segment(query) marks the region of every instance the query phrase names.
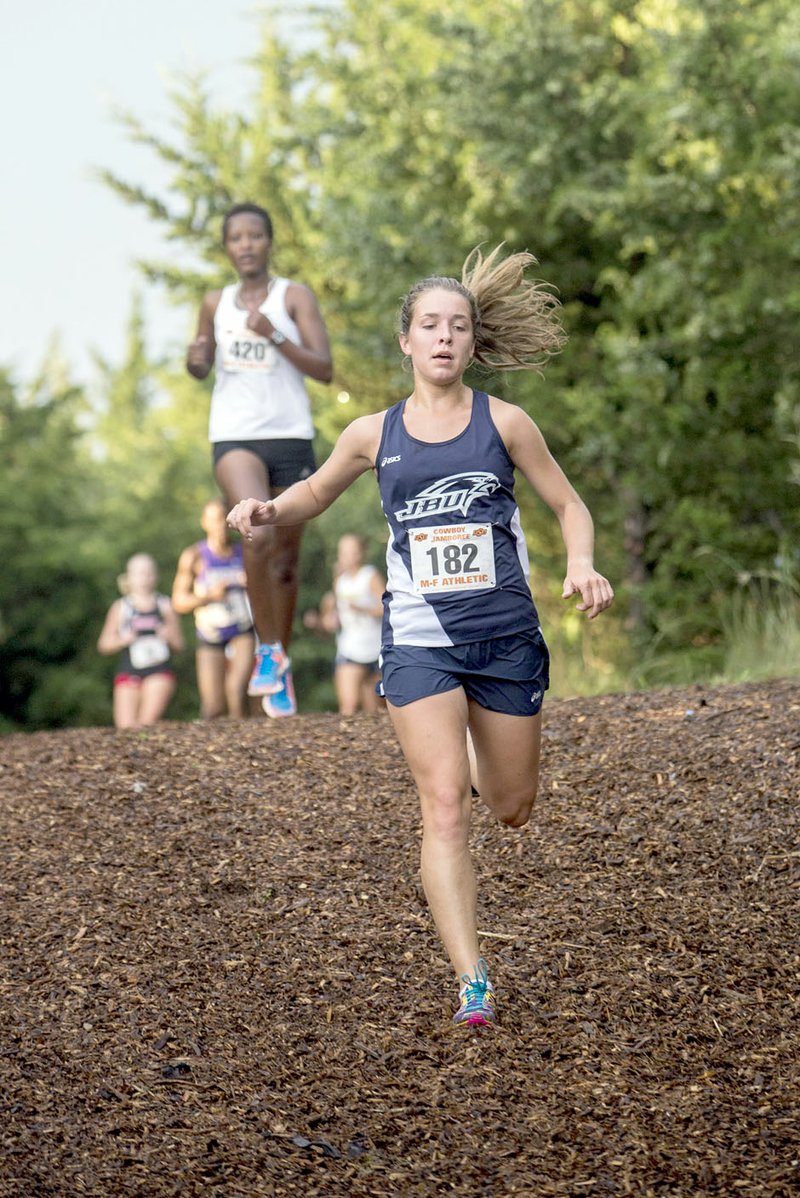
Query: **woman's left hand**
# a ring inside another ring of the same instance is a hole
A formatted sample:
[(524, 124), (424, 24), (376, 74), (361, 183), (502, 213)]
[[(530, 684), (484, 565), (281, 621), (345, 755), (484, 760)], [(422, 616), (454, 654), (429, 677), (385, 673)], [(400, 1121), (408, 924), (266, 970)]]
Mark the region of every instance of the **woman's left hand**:
[(264, 337), (269, 338), (275, 330), (273, 325), (257, 306), (250, 309), (250, 310), (245, 322), (248, 329)]
[(613, 589), (607, 579), (592, 568), (576, 566), (568, 569), (561, 597), (566, 599), (575, 594), (581, 594), (581, 602), (575, 605), (577, 610), (586, 613), (589, 619), (593, 619), (612, 604), (614, 596)]

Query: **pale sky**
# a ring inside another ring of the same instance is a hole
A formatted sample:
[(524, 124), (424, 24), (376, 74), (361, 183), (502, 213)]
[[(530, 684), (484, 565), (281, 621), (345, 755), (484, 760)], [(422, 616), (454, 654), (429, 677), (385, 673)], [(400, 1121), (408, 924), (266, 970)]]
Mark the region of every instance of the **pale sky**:
[[(0, 109), (3, 113), (1, 215), (3, 279), (0, 295), (0, 361), (21, 384), (29, 380), (41, 365), (53, 332), (59, 332), (63, 352), (77, 380), (88, 383), (92, 374), (90, 350), (94, 348), (116, 364), (121, 357), (133, 290), (141, 280), (133, 264), (136, 258), (158, 255), (163, 249), (155, 225), (91, 176), (99, 166), (156, 191), (167, 180), (155, 155), (128, 142), (112, 116), (115, 106), (132, 111), (151, 131), (168, 136), (173, 118), (167, 91), (182, 73), (204, 70), (214, 100), (233, 108), (245, 100), (255, 81), (246, 61), (258, 45), (258, 5), (252, 0), (138, 0), (134, 5), (108, 0), (32, 0), (5, 9), (3, 69), (0, 73)], [(173, 310), (150, 288), (144, 289), (149, 347), (181, 353), (194, 315)]]

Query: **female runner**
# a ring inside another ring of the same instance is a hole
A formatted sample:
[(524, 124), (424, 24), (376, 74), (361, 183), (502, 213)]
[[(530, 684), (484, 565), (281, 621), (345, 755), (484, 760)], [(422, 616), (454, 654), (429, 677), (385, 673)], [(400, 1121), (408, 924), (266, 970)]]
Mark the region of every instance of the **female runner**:
[[(187, 369), (194, 378), (203, 379), (215, 368), (209, 427), (216, 480), (230, 506), (249, 495), (266, 500), (314, 472), (313, 427), (305, 376), (327, 383), (332, 379), (332, 361), (326, 328), (313, 292), (307, 286), (271, 273), (272, 223), (268, 213), (256, 204), (245, 203), (232, 206), (223, 220), (223, 244), (239, 281), (206, 295), (200, 309), (197, 334), (187, 351)], [(296, 707), (288, 650), (298, 589), (298, 561), (303, 524), (295, 523), (288, 527), (260, 528), (243, 547), (247, 589), (257, 635), (256, 656), (248, 693), (260, 696), (267, 715), (277, 717), (295, 714)]]
[(157, 566), (151, 555), (140, 553), (128, 559), (125, 573), (117, 580), (123, 596), (110, 605), (98, 642), (98, 651), (104, 655), (121, 654), (113, 689), (113, 715), (116, 728), (127, 729), (154, 724), (161, 719), (175, 690), (176, 680), (170, 656), (183, 648), (183, 639), (178, 618), (167, 597), (156, 592)]
[[(535, 260), (526, 252), (502, 258), (499, 247), (484, 259), (477, 250), (466, 261), (461, 279), (429, 277), (410, 289), (401, 311), (399, 341), (414, 370), (412, 395), (382, 413), (360, 417), (345, 429), (322, 468), (272, 501), (249, 498), (235, 505), (227, 520), (247, 539), (257, 536), (262, 525), (301, 523), (325, 510), (361, 473), (374, 468), (389, 529), (382, 649), (382, 680), (390, 716), (419, 791), (423, 825), (421, 876), (431, 912), (461, 987), (456, 1025), (487, 1024), (496, 1018), (495, 993), (478, 943), (476, 881), (468, 843), (473, 784), (488, 808), (505, 824), (520, 828), (529, 819), (538, 783), (542, 699), (548, 684), (548, 655), (528, 583), (528, 561), (513, 487), (516, 469), (559, 518), (567, 558), (563, 597), (579, 596), (577, 608), (592, 620), (612, 603), (613, 588), (593, 566), (593, 524), (588, 510), (548, 450), (540, 430), (522, 409), (464, 385), (463, 374), (472, 359), (495, 369), (537, 368), (564, 343), (556, 300), (522, 273)], [(467, 733), (474, 745), (475, 775), (471, 778)]]

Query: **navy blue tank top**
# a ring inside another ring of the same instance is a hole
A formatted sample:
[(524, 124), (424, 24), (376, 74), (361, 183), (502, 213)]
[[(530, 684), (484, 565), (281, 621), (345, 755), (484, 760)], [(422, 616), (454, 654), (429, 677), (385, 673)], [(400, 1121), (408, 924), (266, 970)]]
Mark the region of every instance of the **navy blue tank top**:
[(404, 422), (405, 399), (386, 411), (376, 469), (383, 510), (391, 530), (387, 551), (387, 588), (384, 596), (383, 645), (448, 646), (503, 636), (538, 627), (539, 621), (528, 583), (528, 556), (514, 492), (514, 466), (491, 417), (487, 393), (474, 391), (470, 422), (465, 430), (450, 441), (431, 443), (418, 440), (407, 433)]

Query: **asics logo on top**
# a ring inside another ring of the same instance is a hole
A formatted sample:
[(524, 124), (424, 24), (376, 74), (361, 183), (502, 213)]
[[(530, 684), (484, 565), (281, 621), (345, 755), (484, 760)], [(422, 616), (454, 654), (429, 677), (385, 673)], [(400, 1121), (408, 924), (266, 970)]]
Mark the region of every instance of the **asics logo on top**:
[(393, 514), (398, 521), (403, 521), (449, 513), (457, 512), (465, 516), (472, 502), (478, 497), (491, 494), (500, 486), (497, 476), (489, 472), (476, 471), (456, 473), (439, 480), (420, 492), (414, 497), (406, 500), (406, 505)]
[(399, 462), (401, 459), (401, 455), (396, 455), (394, 456), (387, 456), (383, 457), (380, 463), (381, 469), (389, 464), (393, 464)]

